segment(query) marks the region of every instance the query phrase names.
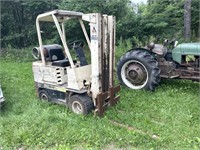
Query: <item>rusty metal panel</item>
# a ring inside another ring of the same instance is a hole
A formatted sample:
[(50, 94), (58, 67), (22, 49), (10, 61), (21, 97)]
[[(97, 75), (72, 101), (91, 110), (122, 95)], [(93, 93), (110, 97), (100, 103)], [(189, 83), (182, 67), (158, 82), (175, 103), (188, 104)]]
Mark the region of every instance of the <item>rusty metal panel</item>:
[(113, 78), (114, 66), (115, 62), (114, 58), (115, 54), (115, 37), (114, 39), (115, 33), (115, 17), (111, 16), (103, 15), (102, 24), (102, 91), (104, 92), (109, 90), (109, 87), (112, 87), (114, 82)]
[(109, 62), (109, 58), (110, 60), (109, 55), (110, 51), (109, 46), (110, 45), (109, 40), (108, 23), (108, 17), (107, 15), (103, 15), (102, 18), (102, 30), (101, 34), (102, 38), (102, 53), (101, 51), (102, 55), (102, 81), (101, 79), (102, 85), (102, 92), (104, 92), (108, 91), (109, 87), (109, 66), (110, 68)]

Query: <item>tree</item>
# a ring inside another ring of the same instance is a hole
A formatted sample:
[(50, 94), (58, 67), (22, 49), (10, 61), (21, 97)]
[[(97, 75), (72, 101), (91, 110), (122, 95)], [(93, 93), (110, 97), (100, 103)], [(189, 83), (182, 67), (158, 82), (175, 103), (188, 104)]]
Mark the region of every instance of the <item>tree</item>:
[(191, 37), (191, 6), (192, 0), (185, 0), (184, 5), (184, 37), (186, 41), (190, 41)]
[(53, 3), (54, 1), (53, 0), (49, 1), (34, 1), (30, 0), (22, 1), (18, 0), (14, 0), (12, 1), (1, 1), (1, 47), (5, 47), (9, 45), (13, 47), (20, 48), (26, 47), (37, 43), (37, 38), (35, 25), (35, 21), (38, 14), (57, 8), (57, 6)]
[[(134, 14), (131, 10), (131, 8), (127, 5), (129, 1), (130, 0), (87, 0), (89, 1), (81, 0), (63, 0), (59, 5), (59, 9), (69, 10), (72, 11), (77, 11), (85, 13), (100, 13), (105, 14), (112, 15), (116, 16), (117, 26), (117, 38), (123, 37), (125, 39), (133, 35), (133, 32), (134, 30), (132, 26), (134, 25)], [(69, 21), (67, 24), (66, 30), (68, 37), (76, 36), (76, 38), (84, 38), (80, 36), (82, 32), (80, 31), (82, 30), (76, 30), (81, 28), (80, 27), (75, 21)], [(73, 31), (73, 32), (70, 31), (74, 30)]]
[(200, 1), (198, 0), (192, 0), (191, 11), (191, 35), (193, 39), (191, 40), (196, 40), (196, 39), (200, 38)]
[[(6, 1), (4, 0), (0, 1), (1, 5), (1, 26), (0, 24), (1, 32), (1, 47), (5, 47), (9, 45), (13, 47), (20, 48), (38, 44), (35, 23), (36, 18), (38, 14), (56, 9), (60, 9), (83, 12), (84, 13), (99, 13), (112, 15), (116, 16), (117, 34), (117, 40), (122, 39), (124, 40), (129, 39), (136, 39), (146, 44), (151, 38), (158, 39), (154, 42), (161, 42), (165, 37), (170, 39), (183, 37), (184, 30), (189, 40), (191, 36), (195, 39), (200, 33), (199, 22), (199, 0), (149, 0), (147, 5), (143, 4), (139, 5), (137, 11), (133, 11), (133, 7), (129, 6), (130, 0), (56, 0), (44, 0), (46, 1), (38, 0), (18, 0)], [(69, 38), (74, 37), (79, 40), (83, 38), (81, 29), (78, 23), (72, 20), (67, 23), (66, 29), (68, 40), (74, 40)], [(41, 24), (41, 29), (45, 31), (43, 35), (47, 39), (52, 39), (43, 44), (58, 42), (58, 35), (55, 28), (46, 24)], [(185, 16), (187, 23), (183, 22)], [(188, 15), (190, 19), (188, 20)]]

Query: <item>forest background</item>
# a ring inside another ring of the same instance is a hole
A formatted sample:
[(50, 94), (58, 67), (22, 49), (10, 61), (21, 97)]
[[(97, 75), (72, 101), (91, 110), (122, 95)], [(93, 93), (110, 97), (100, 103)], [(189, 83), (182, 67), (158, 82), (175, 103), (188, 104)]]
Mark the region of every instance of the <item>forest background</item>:
[[(87, 2), (83, 0), (18, 0), (14, 0), (10, 1), (1, 1), (1, 26), (0, 24), (1, 32), (1, 48), (11, 47), (18, 48), (18, 49), (38, 45), (38, 43), (35, 25), (35, 21), (38, 14), (55, 9), (61, 9), (86, 13), (100, 13), (112, 15), (115, 15), (117, 20), (117, 41), (123, 41), (127, 40), (131, 41), (133, 47), (138, 46), (143, 46), (152, 41), (162, 43), (166, 39), (175, 39), (185, 43), (185, 41), (194, 42), (199, 41), (200, 30), (199, 23), (200, 10), (199, 6), (200, 4), (199, 0), (148, 0), (146, 4), (142, 3), (134, 3), (134, 1), (124, 0), (87, 0)], [(82, 39), (81, 29), (75, 21), (69, 21), (66, 26), (68, 40)], [(50, 26), (45, 25), (42, 29), (45, 30), (43, 34), (44, 38), (48, 40), (48, 43), (58, 43), (58, 35), (55, 28)], [(186, 30), (184, 24), (185, 13), (189, 12), (189, 38), (185, 39), (184, 34)], [(185, 7), (190, 4), (192, 6)], [(189, 10), (185, 9), (189, 8)]]

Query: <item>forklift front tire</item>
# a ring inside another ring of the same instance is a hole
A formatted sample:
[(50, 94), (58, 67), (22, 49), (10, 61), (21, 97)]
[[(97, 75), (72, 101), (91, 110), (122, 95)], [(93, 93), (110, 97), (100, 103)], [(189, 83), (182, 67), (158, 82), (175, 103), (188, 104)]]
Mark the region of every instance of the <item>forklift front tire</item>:
[(39, 92), (39, 96), (40, 100), (47, 101), (51, 100), (50, 99), (48, 94), (46, 90), (40, 90)]
[(94, 105), (92, 101), (89, 96), (88, 96), (85, 94), (80, 95), (76, 94), (76, 95), (71, 96), (69, 100), (69, 107), (74, 113), (79, 114), (87, 115), (94, 107)]

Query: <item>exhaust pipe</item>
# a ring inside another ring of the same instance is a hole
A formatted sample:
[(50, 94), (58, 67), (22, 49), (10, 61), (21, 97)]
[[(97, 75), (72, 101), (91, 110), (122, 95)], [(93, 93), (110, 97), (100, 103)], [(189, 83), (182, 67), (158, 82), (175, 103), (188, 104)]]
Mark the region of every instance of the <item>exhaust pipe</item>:
[[(40, 60), (41, 60), (41, 55), (40, 48), (38, 47), (34, 47), (32, 50), (32, 54), (35, 59)], [(44, 56), (46, 58), (48, 58), (48, 50), (45, 48), (43, 48)]]
[(41, 56), (40, 52), (39, 47), (34, 47), (32, 50), (32, 54), (35, 59), (40, 60), (41, 60)]

